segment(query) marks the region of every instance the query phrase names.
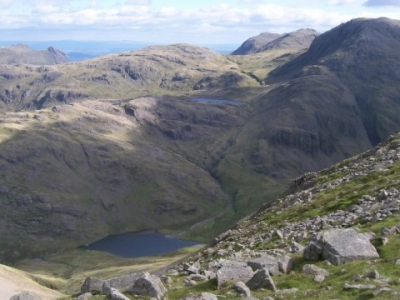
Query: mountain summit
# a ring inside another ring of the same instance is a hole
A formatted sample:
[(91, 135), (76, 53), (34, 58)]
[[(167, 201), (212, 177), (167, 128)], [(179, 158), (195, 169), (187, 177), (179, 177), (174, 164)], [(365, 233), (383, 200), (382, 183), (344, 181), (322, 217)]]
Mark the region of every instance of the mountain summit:
[(303, 49), (308, 48), (313, 40), (319, 35), (318, 32), (312, 29), (299, 29), (299, 30), (292, 32), (280, 35), (279, 34), (263, 33), (255, 37), (253, 37), (247, 40), (236, 50), (231, 55), (243, 55), (262, 52), (264, 51), (276, 49)]
[(35, 50), (31, 49), (28, 45), (22, 44), (18, 44), (12, 46), (4, 47), (0, 47), (0, 64), (5, 64), (12, 65), (21, 64), (44, 65), (52, 65), (56, 64), (65, 63), (69, 61), (67, 55), (63, 52), (53, 47), (50, 47), (45, 50)]

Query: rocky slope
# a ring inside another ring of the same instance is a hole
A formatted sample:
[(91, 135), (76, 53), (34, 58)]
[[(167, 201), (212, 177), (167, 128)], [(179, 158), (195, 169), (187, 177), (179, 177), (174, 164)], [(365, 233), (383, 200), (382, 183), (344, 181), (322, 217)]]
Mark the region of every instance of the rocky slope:
[[(270, 299), (274, 297), (281, 299), (307, 299), (317, 297), (327, 299), (338, 296), (342, 299), (355, 299), (375, 297), (389, 299), (400, 295), (398, 275), (400, 236), (399, 216), (400, 212), (400, 133), (374, 148), (317, 173), (304, 174), (293, 182), (285, 197), (266, 205), (257, 212), (243, 220), (216, 238), (208, 248), (181, 263), (170, 268), (161, 278), (165, 287), (157, 277), (138, 273), (107, 280), (88, 278), (82, 286), (82, 292), (110, 293), (109, 287), (117, 288), (126, 293), (144, 295), (160, 298), (166, 296), (170, 299), (217, 299), (216, 295), (236, 299), (243, 296), (255, 299)], [(153, 287), (145, 292), (136, 290), (138, 278), (147, 278), (147, 285)]]
[(272, 41), (280, 37), (281, 35), (279, 34), (266, 32), (258, 35), (259, 36), (252, 37), (245, 41), (239, 48), (232, 52), (232, 55), (244, 55), (259, 52), (259, 48), (260, 49), (267, 44)]
[(13, 65), (25, 64), (40, 65), (52, 65), (56, 64), (67, 63), (69, 60), (66, 54), (59, 50), (53, 47), (50, 47), (45, 50), (34, 50), (29, 48), (29, 46), (22, 44), (19, 44), (11, 46), (5, 47), (0, 47), (0, 64)]

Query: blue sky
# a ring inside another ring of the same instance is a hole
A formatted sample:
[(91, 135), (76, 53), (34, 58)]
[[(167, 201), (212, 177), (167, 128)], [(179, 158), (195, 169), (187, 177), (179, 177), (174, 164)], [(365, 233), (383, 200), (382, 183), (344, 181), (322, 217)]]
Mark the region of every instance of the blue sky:
[(281, 33), (293, 31), (302, 28), (313, 28), (322, 32), (353, 18), (364, 17), (373, 18), (383, 16), (400, 20), (400, 0), (282, 0), (278, 1), (260, 0), (203, 0), (199, 1), (187, 0), (118, 0), (114, 1), (106, 0), (0, 0), (0, 41), (83, 40), (123, 40), (165, 44), (183, 42), (201, 45), (224, 44), (239, 44), (248, 38), (263, 32), (272, 32)]

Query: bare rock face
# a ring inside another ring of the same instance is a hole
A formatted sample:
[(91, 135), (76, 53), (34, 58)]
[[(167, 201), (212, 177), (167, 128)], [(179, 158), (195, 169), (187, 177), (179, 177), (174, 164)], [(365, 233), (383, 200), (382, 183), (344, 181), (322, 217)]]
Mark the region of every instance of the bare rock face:
[(106, 281), (93, 277), (87, 277), (81, 287), (81, 293), (92, 293), (90, 292), (102, 293), (103, 291), (103, 285), (105, 282)]
[[(379, 258), (379, 254), (366, 235), (357, 233), (354, 229), (334, 229), (326, 231), (320, 235), (318, 240), (312, 243), (305, 249), (304, 256), (305, 259), (318, 259), (319, 254), (331, 263), (335, 265), (340, 265), (355, 260)], [(311, 249), (317, 250), (315, 252)]]

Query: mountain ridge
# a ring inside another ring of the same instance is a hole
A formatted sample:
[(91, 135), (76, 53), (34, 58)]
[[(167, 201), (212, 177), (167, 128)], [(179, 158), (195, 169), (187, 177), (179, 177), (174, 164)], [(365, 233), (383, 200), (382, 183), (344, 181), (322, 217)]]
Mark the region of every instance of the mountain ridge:
[[(25, 257), (43, 255), (60, 247), (66, 249), (90, 242), (105, 235), (151, 228), (179, 231), (205, 219), (210, 221), (189, 232), (186, 238), (210, 238), (233, 222), (258, 209), (263, 202), (271, 201), (286, 188), (291, 179), (307, 171), (316, 171), (369, 148), (395, 131), (399, 124), (396, 102), (400, 94), (396, 80), (392, 78), (393, 62), (399, 55), (389, 47), (398, 43), (392, 40), (398, 26), (373, 36), (388, 42), (381, 55), (389, 48), (388, 59), (369, 62), (369, 55), (353, 60), (339, 58), (354, 55), (354, 47), (342, 48), (342, 55), (334, 58), (341, 64), (319, 62), (309, 57), (313, 50), (327, 45), (325, 40), (332, 32), (318, 36), (303, 54), (283, 53), (279, 50), (270, 65), (262, 71), (269, 74), (263, 81), (242, 65), (245, 61), (222, 55), (207, 49), (183, 44), (149, 48), (126, 53), (114, 54), (84, 62), (45, 66), (2, 66), (0, 95), (2, 109), (0, 133), (0, 192), (2, 210), (9, 212), (7, 222), (0, 224), (3, 261), (17, 261)], [(379, 20), (352, 21), (364, 28), (384, 26), (390, 21)], [(214, 102), (198, 103), (192, 99), (197, 98), (211, 98)], [(240, 106), (217, 101), (220, 100), (237, 100)], [(359, 39), (355, 34), (347, 43), (356, 43)], [(366, 73), (359, 74), (358, 67)], [(379, 139), (373, 138), (377, 131)]]

